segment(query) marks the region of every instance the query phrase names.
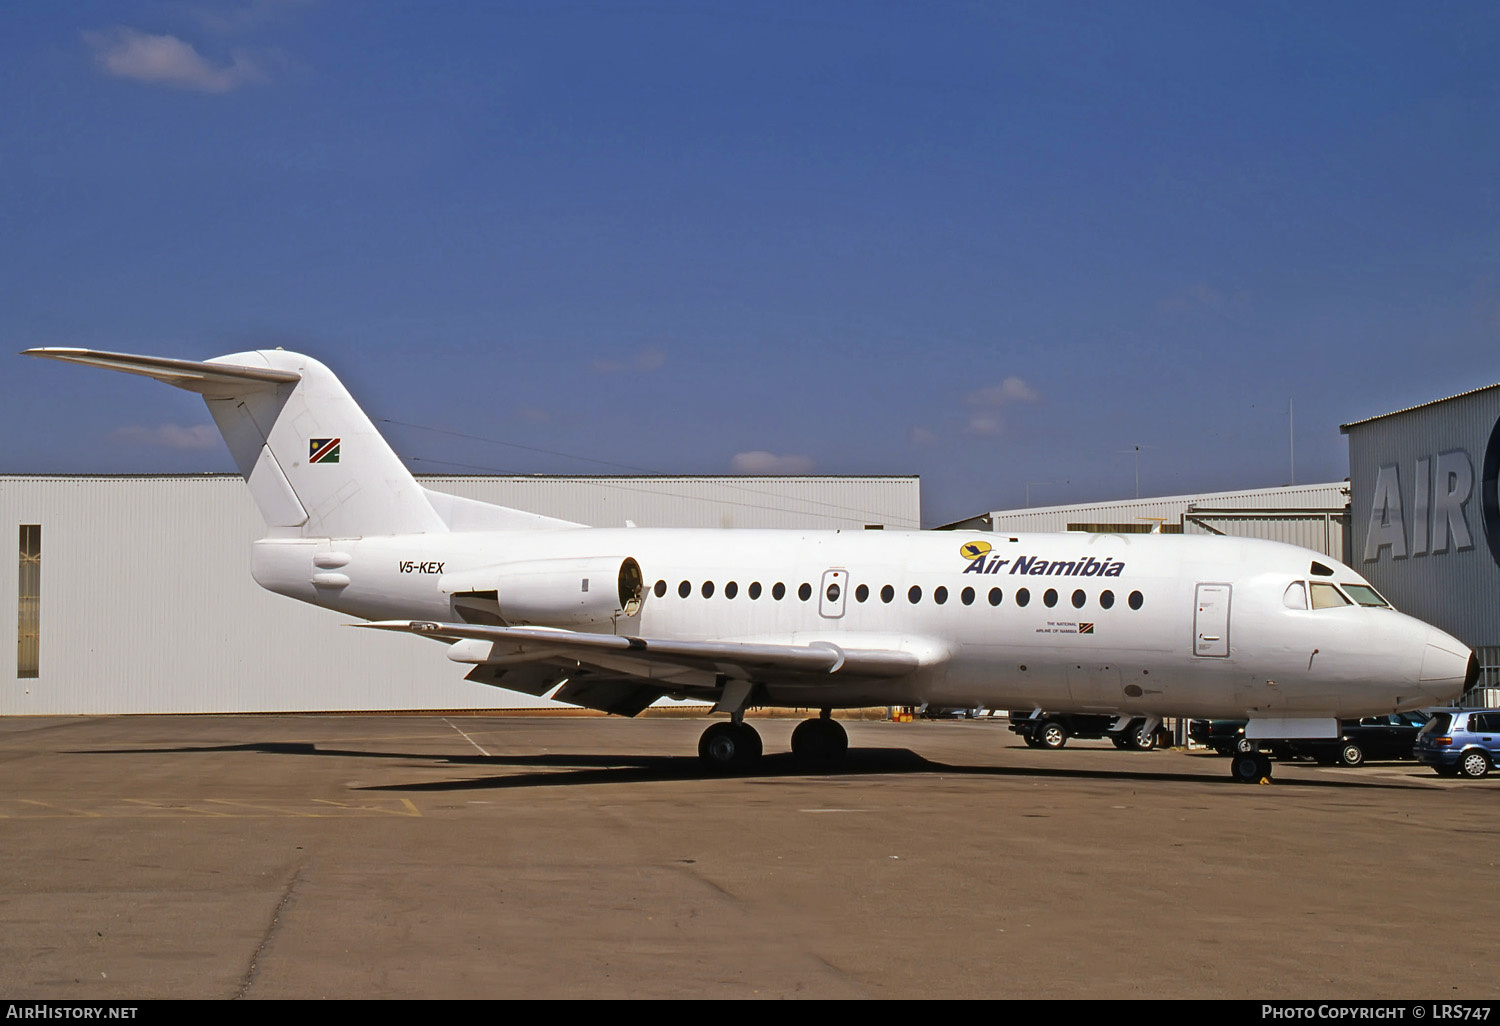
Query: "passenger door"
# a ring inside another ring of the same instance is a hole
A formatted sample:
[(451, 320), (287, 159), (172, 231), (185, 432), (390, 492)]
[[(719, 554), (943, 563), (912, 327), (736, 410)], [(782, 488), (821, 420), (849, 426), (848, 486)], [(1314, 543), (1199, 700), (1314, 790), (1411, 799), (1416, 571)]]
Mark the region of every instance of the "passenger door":
[(1231, 584), (1198, 583), (1196, 591), (1196, 610), (1194, 624), (1195, 641), (1193, 654), (1204, 657), (1228, 657), (1230, 650), (1229, 622), (1231, 599)]

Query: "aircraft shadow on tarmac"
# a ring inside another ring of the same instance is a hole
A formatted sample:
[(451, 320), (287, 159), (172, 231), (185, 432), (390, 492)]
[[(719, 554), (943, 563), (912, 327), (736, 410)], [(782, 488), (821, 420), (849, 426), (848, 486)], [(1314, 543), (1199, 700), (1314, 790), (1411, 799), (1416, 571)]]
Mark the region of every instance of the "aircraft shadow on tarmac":
[[(463, 755), (333, 748), (306, 742), (255, 742), (229, 745), (102, 749), (70, 754), (203, 754), (236, 752), (331, 758), (398, 760), (444, 766), (520, 770), (465, 779), (367, 785), (354, 790), (401, 792), (429, 792), (726, 779), (745, 780), (808, 777), (929, 774), (1005, 778), (1040, 777), (1059, 779), (1230, 784), (1226, 765), (1216, 761), (1210, 764), (1217, 772), (1202, 772), (1195, 766), (1189, 772), (1131, 771), (1061, 767), (961, 765), (931, 761), (906, 748), (850, 748), (842, 760), (831, 765), (809, 765), (789, 753), (766, 753), (751, 771), (725, 774), (706, 769), (698, 758), (684, 755), (564, 754), (551, 752), (519, 755)], [(1274, 779), (1274, 786), (1403, 789), (1424, 784), (1320, 774), (1315, 777)]]

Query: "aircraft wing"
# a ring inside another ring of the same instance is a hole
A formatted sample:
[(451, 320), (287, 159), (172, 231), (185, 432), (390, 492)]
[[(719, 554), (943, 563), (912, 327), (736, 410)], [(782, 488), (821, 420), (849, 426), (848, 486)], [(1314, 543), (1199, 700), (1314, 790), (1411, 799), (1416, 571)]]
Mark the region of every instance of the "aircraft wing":
[[(791, 644), (754, 642), (671, 640), (600, 634), (538, 627), (512, 627), (420, 621), (377, 621), (357, 626), (416, 634), (455, 643), (449, 657), (461, 662), (514, 666), (570, 660), (613, 671), (620, 678), (663, 683), (672, 688), (715, 687), (721, 677), (739, 680), (759, 680), (767, 677), (826, 678), (896, 678), (946, 659), (946, 652), (921, 653), (892, 647), (846, 647), (826, 641)], [(482, 643), (467, 652), (458, 649), (458, 642)]]

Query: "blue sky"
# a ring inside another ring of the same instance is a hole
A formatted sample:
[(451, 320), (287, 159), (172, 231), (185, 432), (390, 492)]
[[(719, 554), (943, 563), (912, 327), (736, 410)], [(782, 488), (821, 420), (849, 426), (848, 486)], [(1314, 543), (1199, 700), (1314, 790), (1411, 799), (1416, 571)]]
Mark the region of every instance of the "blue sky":
[[(1337, 424), (1500, 381), (1500, 7), (1493, 4), (672, 2), (409, 3), (308, 0), (79, 2), (7, 4), (0, 34), (0, 329), (10, 350), (57, 344), (197, 358), (276, 344), (314, 354), (338, 372), (372, 416), (491, 439), (484, 443), (391, 424), (391, 442), (420, 471), (723, 473), (737, 471), (921, 474), (926, 524), (1031, 502), (1037, 505), (1133, 496), (1137, 444), (1143, 495), (1283, 484), (1291, 477), (1287, 409), (1294, 402), (1297, 481), (1343, 479), (1348, 454)], [(1, 472), (167, 472), (233, 469), (197, 397), (142, 380), (8, 356), (0, 383)]]

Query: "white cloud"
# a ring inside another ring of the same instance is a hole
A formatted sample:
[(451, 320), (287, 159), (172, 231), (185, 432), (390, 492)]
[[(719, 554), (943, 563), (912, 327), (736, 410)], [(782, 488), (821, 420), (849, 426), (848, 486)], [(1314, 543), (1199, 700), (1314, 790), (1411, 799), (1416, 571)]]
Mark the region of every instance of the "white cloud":
[(1009, 376), (999, 385), (991, 386), (969, 393), (965, 400), (971, 405), (987, 408), (993, 408), (1016, 402), (1035, 402), (1040, 398), (1039, 393), (1019, 377)]
[(1004, 426), (999, 417), (989, 414), (980, 414), (969, 417), (964, 429), (970, 434), (987, 437), (997, 436), (1003, 433)]
[(920, 445), (927, 445), (936, 443), (939, 439), (938, 433), (932, 429), (922, 426), (917, 426), (912, 429), (910, 438), (913, 444)]
[(93, 50), (100, 66), (111, 75), (151, 84), (211, 93), (226, 93), (248, 83), (263, 81), (265, 77), (259, 67), (243, 52), (235, 53), (232, 64), (217, 67), (199, 54), (191, 44), (171, 35), (153, 35), (119, 26), (110, 33), (84, 32), (84, 39)]
[(1018, 376), (1008, 376), (999, 384), (977, 389), (964, 396), (964, 403), (974, 409), (966, 418), (963, 429), (967, 434), (985, 437), (994, 437), (1004, 433), (1005, 423), (1001, 414), (1006, 407), (1019, 403), (1033, 403), (1040, 400), (1040, 393)]
[(124, 444), (147, 447), (162, 447), (183, 450), (204, 450), (218, 447), (220, 437), (219, 432), (212, 425), (197, 425), (189, 427), (173, 424), (164, 424), (156, 427), (128, 426), (116, 429), (110, 436), (116, 441)]
[(653, 371), (663, 366), (666, 360), (666, 351), (656, 347), (645, 347), (638, 351), (628, 362), (610, 359), (602, 359), (593, 361), (590, 366), (595, 373), (607, 374), (618, 373), (630, 370), (645, 372)]
[(805, 474), (812, 470), (814, 462), (810, 456), (793, 454), (778, 455), (765, 451), (750, 451), (736, 454), (731, 461), (731, 467), (736, 473), (747, 474)]

